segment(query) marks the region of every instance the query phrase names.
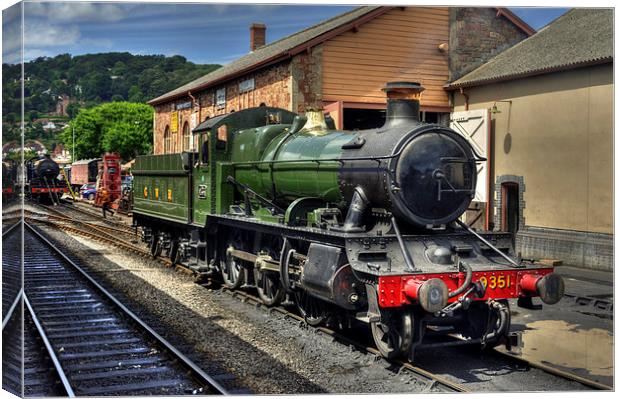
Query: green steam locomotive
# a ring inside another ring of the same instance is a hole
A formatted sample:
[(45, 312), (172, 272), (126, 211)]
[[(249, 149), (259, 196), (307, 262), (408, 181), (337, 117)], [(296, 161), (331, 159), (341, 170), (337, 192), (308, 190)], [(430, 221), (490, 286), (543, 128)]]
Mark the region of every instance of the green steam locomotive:
[(164, 255), (192, 270), (198, 278), (220, 278), (230, 289), (254, 289), (265, 304), (272, 307), (287, 298), (295, 302), (308, 323), (357, 322), (369, 324), (377, 347), (388, 358), (403, 356), (413, 359), (415, 351), (428, 346), (427, 332), (458, 334), (465, 340), (483, 347), (509, 343), (510, 319), (508, 299), (516, 298), (519, 306), (533, 307), (533, 296), (550, 305), (559, 301), (564, 292), (564, 281), (551, 269), (515, 259), (511, 235), (501, 232), (477, 232), (458, 219), (471, 203), (476, 185), (476, 163), (482, 160), (463, 136), (447, 127), (419, 122), (419, 99), (422, 88), (418, 83), (394, 82), (386, 85), (387, 101), (386, 122), (381, 128), (359, 131), (339, 131), (323, 112), (309, 111), (302, 116), (283, 109), (258, 107), (207, 119), (192, 131), (198, 138), (198, 151), (138, 157), (134, 166), (133, 218), (154, 256)]

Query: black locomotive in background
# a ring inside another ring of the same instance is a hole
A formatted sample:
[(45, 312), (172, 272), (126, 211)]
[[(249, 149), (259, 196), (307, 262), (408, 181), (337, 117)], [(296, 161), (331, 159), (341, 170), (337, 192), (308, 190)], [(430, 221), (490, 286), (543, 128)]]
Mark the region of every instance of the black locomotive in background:
[(273, 306), (290, 296), (310, 324), (357, 321), (369, 324), (377, 347), (385, 357), (407, 356), (412, 359), (416, 350), (426, 345), (426, 334), (458, 334), (464, 340), (486, 347), (505, 342), (510, 329), (509, 299), (516, 298), (520, 306), (531, 307), (534, 296), (551, 305), (562, 298), (564, 287), (562, 279), (549, 268), (515, 259), (511, 234), (500, 232), (477, 232), (458, 219), (473, 200), (476, 184), (476, 163), (482, 160), (463, 136), (447, 127), (419, 122), (419, 97), (423, 88), (417, 83), (395, 82), (387, 85), (387, 110), (385, 126), (375, 129), (348, 132), (336, 130), (320, 111), (309, 111), (303, 116), (281, 109), (262, 106), (208, 119), (192, 131), (199, 139), (198, 151), (138, 157), (134, 166), (133, 218), (154, 255), (165, 253), (174, 262), (181, 262), (203, 279), (219, 275), (230, 289), (255, 289), (265, 305)]
[(69, 192), (68, 184), (60, 175), (60, 168), (58, 164), (48, 156), (42, 155), (38, 155), (25, 161), (25, 185), (24, 192), (29, 198), (38, 202), (49, 202), (58, 203), (63, 194)]

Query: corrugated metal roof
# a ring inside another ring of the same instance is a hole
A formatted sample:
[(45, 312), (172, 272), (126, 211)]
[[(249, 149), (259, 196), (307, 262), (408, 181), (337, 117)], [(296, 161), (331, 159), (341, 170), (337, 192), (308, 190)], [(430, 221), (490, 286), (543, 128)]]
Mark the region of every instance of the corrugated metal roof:
[(319, 36), (348, 23), (352, 22), (365, 15), (380, 8), (379, 6), (367, 6), (357, 8), (349, 12), (340, 15), (298, 32), (266, 45), (208, 74), (189, 83), (154, 99), (147, 103), (154, 104), (173, 97), (185, 94), (190, 90), (207, 86), (211, 83), (216, 82), (231, 75), (243, 71), (282, 55), (286, 55), (287, 52)]
[(558, 18), (543, 28), (534, 35), (507, 49), (476, 69), (446, 86), (447, 89), (474, 86), (498, 81), (568, 69), (581, 66), (613, 61), (613, 9), (604, 9), (573, 9)]

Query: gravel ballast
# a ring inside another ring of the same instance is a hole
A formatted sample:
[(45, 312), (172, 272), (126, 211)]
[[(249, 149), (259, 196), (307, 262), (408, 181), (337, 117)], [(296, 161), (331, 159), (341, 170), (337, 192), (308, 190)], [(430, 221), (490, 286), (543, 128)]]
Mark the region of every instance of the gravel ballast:
[[(219, 377), (222, 384), (238, 393), (276, 394), (315, 393), (410, 393), (434, 391), (427, 381), (421, 381), (407, 370), (399, 371), (397, 367), (384, 360), (354, 349), (281, 314), (248, 304), (218, 289), (211, 289), (195, 284), (191, 276), (163, 266), (155, 260), (142, 258), (79, 236), (72, 236), (51, 227), (42, 228), (53, 239), (69, 250), (103, 284), (158, 331), (208, 372)], [(483, 353), (477, 348), (459, 348), (449, 347), (421, 351), (416, 357), (416, 365), (461, 384), (473, 392), (575, 390), (585, 389), (582, 385), (549, 375), (541, 370), (524, 368), (490, 353)], [(349, 330), (346, 335), (368, 342), (368, 330)], [(513, 307), (513, 314), (518, 317), (522, 310)], [(548, 311), (556, 312), (558, 308), (552, 308)]]
[(384, 393), (424, 392), (429, 390), (428, 384), (407, 371), (400, 371), (386, 361), (353, 349), (281, 315), (251, 306), (219, 290), (211, 290), (194, 283), (192, 277), (161, 265), (157, 261), (143, 259), (80, 237), (74, 237), (49, 227), (41, 227), (45, 234), (65, 248), (108, 289), (168, 340), (233, 392), (265, 394), (302, 393)]

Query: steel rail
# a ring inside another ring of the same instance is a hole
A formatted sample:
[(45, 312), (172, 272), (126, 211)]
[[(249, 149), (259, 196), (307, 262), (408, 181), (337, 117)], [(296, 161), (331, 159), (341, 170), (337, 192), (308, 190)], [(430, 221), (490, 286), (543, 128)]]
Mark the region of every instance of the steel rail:
[(107, 233), (100, 231), (98, 235), (93, 232), (83, 230), (76, 227), (48, 220), (34, 219), (26, 217), (27, 220), (33, 223), (40, 223), (50, 225), (62, 230), (72, 232), (95, 240), (101, 242), (121, 248), (139, 255), (152, 257), (151, 253), (144, 249), (134, 245), (128, 244), (123, 241), (118, 237), (112, 236)]
[(98, 218), (108, 224), (113, 224), (120, 227), (125, 227), (129, 229), (131, 229), (131, 227), (124, 224), (113, 221), (108, 219), (104, 219), (101, 214), (88, 210), (81, 208), (83, 207), (77, 206), (71, 206), (71, 207), (65, 203), (61, 203), (61, 205), (64, 209), (77, 211), (83, 214)]
[(4, 331), (6, 325), (7, 325), (20, 301), (21, 298), (23, 293), (23, 287), (22, 287), (16, 296), (14, 300), (5, 317), (2, 322), (2, 330)]
[[(555, 376), (579, 383), (585, 386), (599, 390), (613, 390), (613, 387), (608, 385), (579, 376), (575, 374), (551, 367), (539, 362), (530, 361), (513, 354), (506, 352), (496, 348), (495, 352), (502, 356)], [(436, 380), (441, 384), (447, 386), (456, 391), (461, 392), (469, 392), (466, 388), (441, 376), (438, 376), (414, 365), (412, 363), (396, 359), (388, 361), (430, 379)], [(322, 326), (314, 327), (308, 326), (333, 337), (334, 339), (339, 340), (362, 349), (377, 356), (381, 356), (380, 352), (375, 348), (366, 346), (338, 333), (334, 330)], [(222, 291), (230, 293), (234, 297), (241, 297), (243, 302), (251, 301), (256, 305), (265, 306), (259, 298), (245, 292), (231, 290), (224, 287)], [(270, 312), (274, 311), (299, 321), (304, 321), (304, 318), (281, 307), (268, 308)]]
[[(583, 385), (600, 390), (612, 390), (613, 387), (567, 372), (548, 366), (538, 362), (532, 362), (509, 353), (496, 350), (497, 353), (546, 372), (568, 380), (577, 382)], [(74, 228), (55, 224), (60, 228), (80, 234), (127, 250), (145, 256), (153, 257), (150, 252), (136, 246), (130, 246), (115, 240), (102, 238), (94, 234), (90, 233)], [(433, 374), (426, 371), (415, 366), (410, 363), (397, 360), (393, 362), (409, 370), (429, 378), (436, 378)], [(443, 380), (440, 383), (447, 386), (452, 385), (451, 389), (461, 392), (466, 392), (464, 388), (440, 376), (435, 376)], [(299, 321), (303, 321), (303, 318), (280, 307), (270, 309), (272, 309)], [(232, 292), (239, 296), (243, 296), (262, 305), (260, 299), (239, 291), (232, 291), (228, 290), (228, 292)], [(375, 355), (380, 356), (380, 352), (376, 348), (366, 347), (363, 349)], [(324, 327), (315, 327), (324, 333), (333, 334), (338, 334), (334, 331)], [(169, 267), (171, 263), (167, 258), (160, 257), (156, 259), (162, 262)], [(184, 271), (193, 272), (182, 265), (176, 265), (176, 267)], [(351, 340), (346, 337), (340, 335), (336, 338), (346, 341)], [(359, 347), (361, 344), (350, 341), (350, 345), (355, 345)]]
[(4, 238), (6, 236), (14, 229), (19, 225), (20, 225), (22, 221), (20, 220), (9, 227), (3, 231), (2, 236)]
[(135, 232), (117, 228), (109, 226), (105, 226), (99, 225), (93, 222), (82, 221), (72, 218), (68, 215), (62, 214), (53, 209), (48, 209), (48, 211), (57, 212), (57, 215), (47, 214), (39, 212), (34, 212), (29, 210), (25, 210), (24, 213), (25, 217), (33, 218), (34, 217), (46, 217), (58, 220), (60, 221), (71, 222), (84, 225), (100, 231), (103, 230), (109, 230), (108, 234), (123, 234), (129, 236), (133, 238), (138, 236)]
[(74, 397), (76, 396), (72, 387), (68, 380), (68, 379), (44, 330), (36, 314), (25, 293), (23, 293), (23, 299), (28, 309), (32, 319), (43, 342), (49, 356), (54, 365), (54, 366), (68, 397)]
[[(23, 283), (20, 291), (16, 294), (15, 298), (12, 303), (12, 304), (2, 322), (2, 330), (4, 331), (5, 326), (7, 325), (13, 314), (13, 313), (17, 306), (21, 298), (23, 291)], [(3, 242), (7, 236), (17, 228), (22, 222), (21, 220), (12, 225), (4, 231), (2, 234)]]
[(176, 357), (197, 379), (210, 388), (217, 394), (228, 395), (228, 392), (216, 381), (182, 353), (148, 325), (110, 293), (85, 271), (60, 250), (56, 246), (33, 227), (25, 222), (24, 226), (37, 236), (41, 241), (51, 249), (91, 284), (107, 299), (112, 303), (153, 338), (165, 349)]
[[(61, 200), (59, 207), (67, 211), (75, 211), (88, 216), (95, 218), (100, 221), (108, 225), (116, 226), (117, 229), (122, 230), (126, 230), (128, 234), (135, 234), (133, 227), (127, 225), (123, 223), (118, 222), (108, 219), (104, 219), (100, 213), (99, 213), (84, 209), (79, 206), (70, 206), (66, 200)], [(66, 213), (62, 212), (55, 207), (37, 203), (36, 206), (44, 209), (52, 213), (66, 217), (73, 218)], [(100, 227), (114, 228), (109, 226), (103, 226), (97, 225)], [(92, 222), (85, 222), (88, 223), (94, 223)]]
[[(419, 376), (445, 387), (454, 392), (469, 392), (465, 387), (448, 379), (413, 365), (411, 363), (395, 359), (385, 360), (410, 371)], [(330, 336), (334, 339), (355, 347), (363, 351), (378, 357), (383, 357), (377, 349), (360, 343), (340, 334), (336, 331), (323, 326), (314, 327), (307, 324), (307, 326), (315, 330)], [(245, 292), (239, 291), (234, 291), (224, 287), (223, 291), (229, 293), (234, 297), (240, 297), (247, 301), (252, 301), (256, 305), (265, 306), (259, 298)], [(304, 318), (283, 308), (279, 307), (268, 308), (270, 312), (274, 311), (300, 322), (305, 322)]]
[(515, 354), (510, 353), (496, 347), (495, 352), (502, 356), (525, 364), (548, 373), (565, 379), (570, 381), (574, 381), (586, 386), (599, 390), (613, 390), (614, 388), (606, 384), (591, 380), (572, 373), (554, 368), (539, 362), (525, 359)]

